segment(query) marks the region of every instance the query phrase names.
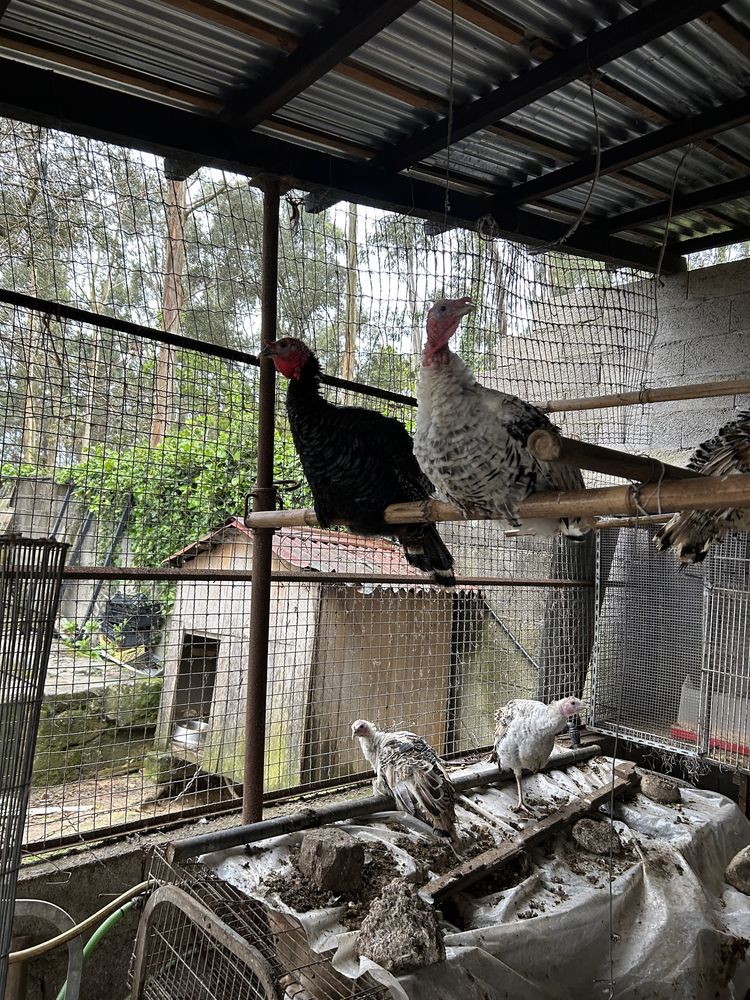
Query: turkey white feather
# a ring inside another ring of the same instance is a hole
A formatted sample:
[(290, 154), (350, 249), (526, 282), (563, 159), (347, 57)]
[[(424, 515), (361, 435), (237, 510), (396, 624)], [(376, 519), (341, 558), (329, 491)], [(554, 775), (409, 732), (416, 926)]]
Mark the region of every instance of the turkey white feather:
[[(527, 437), (536, 429), (557, 430), (540, 409), (516, 396), (481, 385), (461, 358), (448, 349), (448, 342), (457, 329), (461, 319), (474, 308), (468, 298), (438, 301), (429, 311), (427, 319), (427, 339), (417, 385), (417, 408), (414, 449), (418, 461), (439, 492), (469, 515), (479, 513), (492, 516), (515, 528), (521, 527), (518, 505), (533, 492), (584, 489), (580, 469), (564, 464), (536, 460), (526, 446)], [(553, 534), (559, 531), (578, 539), (591, 530), (591, 524), (586, 518), (561, 518), (557, 520), (527, 520), (522, 527), (537, 534)]]
[(521, 776), (524, 769), (535, 773), (547, 762), (553, 749), (556, 735), (564, 729), (568, 718), (577, 714), (585, 707), (585, 703), (574, 697), (568, 697), (547, 705), (540, 701), (520, 699), (512, 700), (495, 713), (494, 748), (492, 756), (501, 770), (507, 769), (512, 770), (516, 779), (518, 794), (517, 810), (529, 811), (524, 803)]

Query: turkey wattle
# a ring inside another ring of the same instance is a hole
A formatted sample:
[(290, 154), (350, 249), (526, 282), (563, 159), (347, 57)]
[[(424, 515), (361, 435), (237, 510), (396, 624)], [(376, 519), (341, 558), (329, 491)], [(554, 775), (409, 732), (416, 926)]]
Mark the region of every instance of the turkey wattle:
[[(448, 348), (449, 341), (458, 328), (461, 318), (474, 309), (468, 298), (437, 301), (427, 315), (427, 335), (417, 387), (418, 408), (413, 449), (421, 466), (440, 493), (469, 515), (473, 512), (492, 516), (514, 528), (521, 527), (518, 505), (533, 492), (584, 489), (584, 484), (579, 469), (569, 465), (539, 461), (527, 450), (526, 441), (534, 429), (557, 430), (541, 410), (516, 396), (481, 386), (465, 363)], [(561, 532), (573, 538), (581, 538), (592, 529), (586, 518), (562, 518), (557, 520), (528, 520), (522, 524), (526, 530), (545, 535)]]
[(400, 421), (360, 407), (334, 405), (320, 395), (321, 369), (317, 358), (303, 342), (295, 338), (283, 338), (267, 345), (260, 354), (271, 357), (277, 370), (289, 380), (286, 403), (293, 440), (313, 496), (315, 513), (321, 528), (345, 521), (354, 532), (366, 535), (387, 535), (397, 537), (410, 564), (431, 574), (434, 582), (446, 586), (454, 586), (453, 560), (434, 524), (390, 525), (383, 520), (384, 508), (393, 503), (425, 501), (433, 495), (433, 487), (415, 459), (411, 437)]

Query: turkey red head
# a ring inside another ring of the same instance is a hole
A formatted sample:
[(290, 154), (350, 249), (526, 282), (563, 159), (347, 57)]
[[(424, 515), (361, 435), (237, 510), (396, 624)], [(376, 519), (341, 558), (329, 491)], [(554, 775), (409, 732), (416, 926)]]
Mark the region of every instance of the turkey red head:
[(278, 372), (288, 379), (299, 379), (303, 368), (313, 355), (311, 350), (298, 338), (285, 337), (269, 343), (261, 350), (260, 355), (271, 358)]
[(566, 697), (559, 702), (559, 709), (562, 716), (567, 719), (577, 714), (583, 709), (588, 707), (586, 703), (575, 697)]
[(475, 306), (468, 295), (457, 299), (441, 299), (435, 302), (427, 314), (427, 339), (425, 353), (428, 357), (445, 349), (450, 339), (457, 330), (462, 318), (474, 310)]

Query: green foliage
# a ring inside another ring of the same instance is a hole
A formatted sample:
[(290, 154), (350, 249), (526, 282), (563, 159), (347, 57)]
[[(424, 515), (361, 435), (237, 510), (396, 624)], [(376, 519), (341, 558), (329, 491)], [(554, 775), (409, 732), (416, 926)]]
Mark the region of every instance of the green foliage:
[(145, 566), (159, 565), (170, 555), (242, 510), (244, 497), (251, 489), (255, 474), (256, 444), (253, 431), (238, 433), (232, 425), (231, 412), (221, 411), (226, 415), (215, 419), (198, 414), (192, 417), (181, 428), (174, 429), (156, 448), (142, 440), (122, 451), (100, 443), (70, 471), (78, 495), (102, 524), (115, 524), (130, 498), (133, 507), (128, 528), (128, 538), (134, 564)]

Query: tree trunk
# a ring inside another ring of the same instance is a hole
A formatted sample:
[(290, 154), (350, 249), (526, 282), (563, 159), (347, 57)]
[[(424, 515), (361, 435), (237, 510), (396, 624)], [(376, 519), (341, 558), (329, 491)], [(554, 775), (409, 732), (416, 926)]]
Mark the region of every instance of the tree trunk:
[[(179, 332), (181, 311), (184, 303), (183, 275), (185, 262), (184, 232), (187, 215), (186, 203), (187, 185), (185, 180), (166, 180), (168, 194), (165, 209), (167, 232), (165, 251), (164, 280), (162, 303), (162, 321), (165, 332), (175, 334)], [(150, 442), (152, 449), (162, 443), (172, 419), (174, 370), (174, 347), (163, 343), (159, 349), (155, 373), (154, 398)]]
[(357, 205), (350, 203), (348, 213), (347, 240), (347, 269), (345, 337), (342, 364), (342, 377), (346, 379), (353, 379), (356, 373), (356, 343), (358, 308), (357, 297)]

